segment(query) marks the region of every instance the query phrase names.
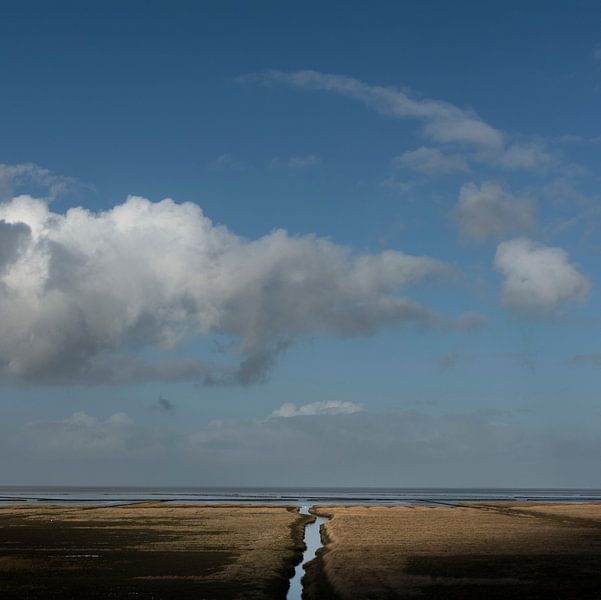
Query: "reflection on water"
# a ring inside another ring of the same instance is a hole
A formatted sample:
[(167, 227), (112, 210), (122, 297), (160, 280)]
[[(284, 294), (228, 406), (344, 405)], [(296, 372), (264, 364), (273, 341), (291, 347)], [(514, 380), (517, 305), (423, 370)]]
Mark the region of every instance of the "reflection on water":
[[(322, 545), (320, 533), (320, 526), (329, 519), (322, 517), (316, 517), (316, 520), (305, 527), (304, 540), (306, 546), (301, 563), (296, 566), (294, 575), (290, 582), (290, 586), (286, 600), (301, 600), (302, 596), (302, 578), (304, 574), (304, 566), (316, 557), (316, 552)], [(305, 515), (309, 514), (309, 506), (301, 506), (299, 513)]]

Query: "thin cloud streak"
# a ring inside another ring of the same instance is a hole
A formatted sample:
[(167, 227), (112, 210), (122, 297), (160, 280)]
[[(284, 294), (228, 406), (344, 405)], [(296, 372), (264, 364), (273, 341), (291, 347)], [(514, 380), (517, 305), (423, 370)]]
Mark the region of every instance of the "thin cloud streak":
[(458, 107), (446, 101), (419, 97), (411, 91), (389, 86), (372, 85), (355, 78), (343, 75), (323, 73), (315, 70), (305, 70), (290, 72), (269, 70), (238, 77), (236, 81), (241, 84), (252, 83), (285, 85), (297, 89), (334, 93), (363, 103), (366, 107), (387, 117), (422, 121), (422, 132), (425, 137), (440, 144), (453, 144), (473, 151), (473, 159), (503, 168), (532, 170), (547, 166), (555, 160), (542, 140), (516, 139), (487, 123), (472, 109)]

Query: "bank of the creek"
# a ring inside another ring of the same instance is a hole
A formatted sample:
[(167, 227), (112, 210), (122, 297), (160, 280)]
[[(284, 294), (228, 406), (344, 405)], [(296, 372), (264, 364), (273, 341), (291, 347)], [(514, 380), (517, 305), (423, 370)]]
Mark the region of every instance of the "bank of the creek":
[[(290, 587), (287, 596), (287, 600), (301, 600), (303, 589), (302, 580), (305, 573), (305, 566), (316, 557), (316, 552), (323, 546), (320, 533), (321, 525), (328, 521), (328, 518), (317, 516), (314, 521), (305, 526), (304, 537), (304, 542), (306, 547), (301, 562), (296, 566), (294, 575), (290, 582)], [(310, 506), (301, 506), (299, 513), (305, 515), (310, 515)]]

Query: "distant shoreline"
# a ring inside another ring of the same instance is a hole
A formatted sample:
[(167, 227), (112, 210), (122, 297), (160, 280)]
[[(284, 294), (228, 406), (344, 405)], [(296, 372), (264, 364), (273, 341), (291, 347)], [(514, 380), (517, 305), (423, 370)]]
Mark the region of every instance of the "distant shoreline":
[(145, 502), (203, 505), (233, 505), (244, 504), (278, 506), (310, 504), (384, 506), (453, 505), (468, 502), (527, 502), (580, 503), (601, 502), (601, 489), (574, 488), (570, 489), (535, 488), (350, 488), (300, 487), (296, 488), (282, 487), (168, 487), (14, 486), (0, 486), (0, 506), (22, 503), (41, 506), (50, 504), (92, 506), (124, 505)]

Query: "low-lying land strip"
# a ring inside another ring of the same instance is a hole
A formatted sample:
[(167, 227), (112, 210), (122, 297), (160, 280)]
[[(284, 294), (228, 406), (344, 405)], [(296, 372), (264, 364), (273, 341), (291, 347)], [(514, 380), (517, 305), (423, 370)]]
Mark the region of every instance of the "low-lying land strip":
[[(301, 559), (303, 526), (308, 519), (291, 507), (177, 505), (147, 503), (120, 507), (26, 506), (0, 508), (0, 598), (8, 600), (135, 599), (283, 599), (296, 562)], [(304, 583), (309, 600), (419, 598), (441, 600), (529, 598), (598, 599), (601, 586), (601, 504), (527, 504), (523, 503), (470, 503), (459, 506), (371, 507), (321, 507), (313, 511), (329, 518), (324, 530), (327, 543), (308, 568)]]
[(327, 545), (309, 567), (305, 583), (311, 599), (360, 599), (419, 598), (441, 600), (468, 599), (549, 598), (586, 600), (601, 598), (601, 504), (566, 504), (558, 505), (505, 503), (475, 504), (452, 507), (439, 506), (391, 507), (321, 507), (312, 512), (332, 519), (324, 526)]
[(256, 506), (189, 506), (145, 503), (131, 506), (87, 508), (68, 506), (42, 507), (25, 506), (0, 508), (0, 597), (4, 600), (112, 599), (135, 598), (139, 600), (223, 598), (268, 599), (285, 597), (289, 579), (302, 555), (303, 522), (312, 518), (300, 516), (295, 508)]

